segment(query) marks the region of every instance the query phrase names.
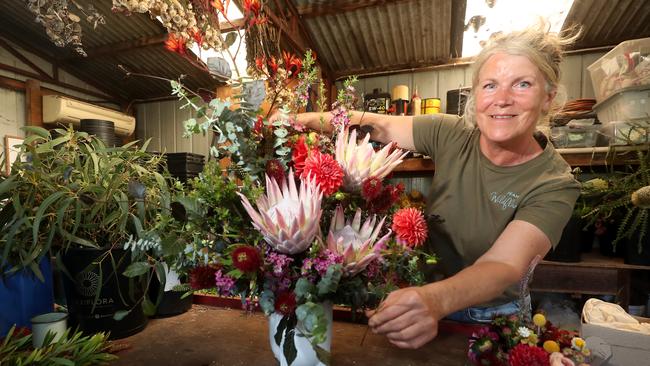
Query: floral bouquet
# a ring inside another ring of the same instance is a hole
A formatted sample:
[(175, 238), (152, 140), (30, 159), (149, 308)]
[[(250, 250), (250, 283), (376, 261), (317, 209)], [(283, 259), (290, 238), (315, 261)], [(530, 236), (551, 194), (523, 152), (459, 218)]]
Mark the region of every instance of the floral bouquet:
[(547, 320), (544, 315), (538, 313), (532, 319), (533, 323), (529, 324), (516, 315), (505, 317), (497, 317), (490, 326), (485, 327), (473, 334), (470, 339), (468, 356), (474, 365), (505, 365), (517, 366), (554, 365), (563, 366), (586, 365), (591, 355), (589, 349), (585, 347), (585, 341), (574, 332), (560, 329)]
[[(221, 296), (239, 296), (245, 309), (252, 310), (258, 307), (271, 318), (272, 346), (282, 347), (280, 358), (289, 365), (299, 356), (299, 343), (306, 341), (319, 360), (327, 364), (331, 326), (332, 305), (348, 305), (354, 313), (368, 306), (376, 306), (387, 293), (399, 287), (424, 284), (421, 265), (436, 263), (436, 257), (419, 251), (427, 236), (426, 220), (421, 210), (407, 199), (402, 184), (390, 184), (386, 179), (407, 154), (392, 144), (377, 149), (370, 143), (368, 134), (362, 135), (350, 123), (348, 111), (353, 109), (356, 98), (352, 79), (345, 81), (332, 110), (334, 132), (331, 136), (308, 131), (291, 118), (291, 111), (297, 111), (308, 103), (317, 78), (312, 55), (308, 52), (302, 60), (285, 53), (281, 59), (258, 58), (255, 63), (258, 74), (266, 78), (266, 100), (272, 108), (281, 106), (279, 116), (273, 119), (261, 114), (259, 105), (251, 103), (252, 96), (244, 92), (237, 101), (214, 99), (205, 105), (191, 95), (178, 83), (173, 83), (174, 92), (196, 110), (203, 122), (193, 119), (185, 123), (187, 133), (214, 132), (217, 143), (212, 149), (213, 157), (228, 158), (230, 164), (219, 178), (240, 185), (239, 203), (228, 201), (229, 212), (239, 223), (239, 235), (226, 235), (224, 230), (214, 228), (212, 237), (202, 249), (210, 251), (206, 261), (189, 272), (193, 288), (214, 287)], [(225, 225), (229, 220), (225, 216), (210, 225)], [(264, 193), (258, 192), (255, 181), (264, 183)], [(201, 179), (209, 179), (205, 171)]]

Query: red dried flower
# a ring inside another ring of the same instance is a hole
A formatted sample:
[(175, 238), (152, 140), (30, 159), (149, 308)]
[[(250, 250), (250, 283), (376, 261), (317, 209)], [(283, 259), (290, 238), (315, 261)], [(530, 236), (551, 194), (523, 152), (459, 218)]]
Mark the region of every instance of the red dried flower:
[(300, 177), (304, 179), (308, 177), (314, 178), (325, 196), (328, 196), (336, 192), (342, 184), (344, 174), (343, 170), (337, 161), (331, 155), (322, 153), (316, 150), (311, 153), (304, 162), (304, 169)]
[(427, 226), (426, 221), (422, 212), (415, 208), (402, 208), (393, 215), (392, 225), (392, 229), (396, 234), (398, 242), (411, 248), (419, 246), (423, 244), (427, 237)]
[(280, 186), (285, 179), (285, 173), (283, 165), (276, 159), (269, 159), (266, 164), (266, 174), (277, 182)]
[(199, 47), (201, 47), (203, 43), (203, 36), (201, 32), (197, 30), (197, 31), (192, 32), (192, 37)]
[(243, 5), (245, 12), (246, 16), (250, 13), (254, 14), (254, 16), (258, 16), (260, 12), (261, 8), (261, 4), (259, 0), (244, 0), (244, 4)]
[(212, 7), (214, 7), (217, 11), (221, 12), (225, 17), (226, 15), (226, 9), (228, 8), (230, 0), (216, 0), (211, 2)]
[(275, 304), (275, 310), (280, 313), (284, 315), (288, 315), (293, 313), (296, 308), (296, 298), (294, 292), (282, 292), (276, 297)]
[(373, 200), (377, 198), (381, 194), (383, 187), (382, 180), (377, 177), (368, 177), (362, 184), (362, 188), (361, 192), (363, 197), (367, 200)]
[(169, 34), (167, 39), (165, 42), (165, 48), (170, 51), (183, 55), (187, 54), (186, 53), (186, 41), (185, 39), (174, 34)]
[(269, 70), (269, 73), (271, 77), (275, 75), (276, 74), (278, 69), (278, 65), (276, 60), (275, 57), (272, 56), (268, 61), (267, 59), (267, 66)]
[(524, 344), (518, 344), (509, 352), (509, 362), (510, 366), (550, 366), (549, 355), (545, 350), (539, 347), (535, 347)]
[(246, 273), (255, 272), (258, 270), (261, 264), (261, 260), (258, 250), (251, 246), (240, 246), (235, 248), (231, 254), (233, 266), (242, 272)]
[(264, 126), (264, 121), (262, 116), (260, 115), (258, 115), (256, 120), (254, 124), (253, 130), (252, 130), (254, 134), (258, 135), (262, 135), (263, 130)]
[(189, 271), (190, 285), (192, 289), (197, 290), (215, 287), (215, 277), (216, 269), (210, 266), (200, 266), (193, 268)]
[(296, 57), (295, 55), (285, 51), (282, 51), (283, 60), (284, 62), (284, 66), (290, 76), (296, 76), (300, 71), (302, 66), (302, 62), (300, 58)]
[(255, 60), (255, 64), (257, 68), (259, 71), (263, 71), (264, 70), (265, 58), (263, 57), (257, 57)]

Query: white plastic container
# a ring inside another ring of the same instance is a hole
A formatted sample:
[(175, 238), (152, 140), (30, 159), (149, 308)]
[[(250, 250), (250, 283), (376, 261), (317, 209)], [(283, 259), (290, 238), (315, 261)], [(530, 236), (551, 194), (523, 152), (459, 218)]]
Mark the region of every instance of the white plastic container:
[(54, 334), (53, 342), (58, 341), (67, 329), (67, 322), (68, 314), (63, 312), (51, 312), (43, 314), (31, 318), (32, 328), (32, 343), (35, 348), (39, 348), (43, 346), (44, 341), (48, 331)]
[(618, 146), (643, 144), (650, 141), (650, 120), (638, 120), (634, 121), (612, 121), (603, 126), (602, 131), (609, 139), (609, 145)]
[(603, 101), (611, 95), (625, 88), (650, 84), (650, 38), (639, 39), (622, 42), (602, 57), (587, 67), (590, 73), (593, 87), (598, 102)]
[(599, 121), (604, 124), (613, 121), (629, 121), (650, 119), (650, 84), (644, 86), (627, 88), (616, 93), (605, 100), (593, 106), (593, 109), (596, 111)]
[(597, 138), (601, 127), (600, 125), (592, 125), (590, 126), (569, 126), (555, 127), (551, 129), (551, 140), (556, 148), (567, 148), (588, 147), (592, 147), (596, 145)]

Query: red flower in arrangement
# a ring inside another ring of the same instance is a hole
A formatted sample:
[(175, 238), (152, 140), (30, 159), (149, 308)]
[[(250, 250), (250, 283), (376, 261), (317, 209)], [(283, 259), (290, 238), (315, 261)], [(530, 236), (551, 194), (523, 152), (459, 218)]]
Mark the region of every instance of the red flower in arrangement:
[(422, 212), (415, 208), (403, 208), (396, 212), (393, 217), (392, 229), (396, 234), (398, 241), (403, 244), (412, 248), (423, 244), (427, 237), (427, 226), (426, 221)]
[(285, 67), (290, 76), (297, 76), (301, 69), (302, 63), (301, 59), (297, 57), (293, 54), (282, 50), (282, 54)]
[(267, 67), (268, 65), (270, 75), (272, 76), (276, 74), (278, 69), (278, 65), (276, 60), (275, 57), (272, 56), (267, 62)]
[(170, 51), (183, 55), (185, 55), (187, 50), (186, 45), (186, 40), (183, 38), (174, 34), (169, 34), (167, 39), (165, 42), (165, 48)]
[(276, 159), (269, 159), (266, 164), (266, 174), (270, 177), (274, 179), (279, 184), (285, 180), (285, 173), (284, 168), (280, 162)]
[(363, 197), (367, 200), (373, 200), (377, 198), (382, 192), (383, 188), (382, 180), (377, 177), (368, 177), (362, 184), (362, 188), (361, 192)]
[[(310, 148), (307, 143), (305, 135), (300, 135), (293, 145), (292, 156), (293, 167), (296, 175), (300, 176), (304, 169), (305, 160), (307, 159), (310, 153)], [(316, 151), (316, 149), (311, 149), (312, 151)]]
[(278, 295), (275, 301), (275, 310), (280, 313), (284, 315), (288, 315), (293, 313), (296, 308), (296, 298), (294, 292), (283, 292)]
[(254, 134), (258, 135), (262, 135), (263, 131), (264, 124), (264, 120), (262, 116), (260, 115), (258, 115), (255, 123), (254, 124), (253, 130), (252, 130)]
[(210, 266), (200, 266), (193, 268), (189, 271), (190, 283), (191, 288), (195, 290), (210, 288), (214, 287), (214, 281), (216, 269)]
[(226, 9), (228, 8), (230, 0), (215, 0), (210, 3), (216, 10), (220, 12), (225, 16), (226, 16)]
[(526, 345), (527, 344), (519, 344), (510, 351), (508, 360), (510, 366), (550, 366), (549, 355), (544, 349), (539, 347)]
[(381, 213), (387, 210), (398, 200), (400, 196), (404, 191), (404, 186), (402, 183), (398, 183), (398, 184), (394, 186), (389, 184), (383, 187), (381, 193), (373, 200), (368, 203), (370, 211), (374, 213)]
[(255, 60), (255, 64), (258, 70), (263, 71), (265, 62), (265, 59), (262, 57), (257, 57)]
[(300, 177), (305, 178), (309, 177), (314, 178), (325, 196), (329, 196), (337, 191), (343, 182), (344, 173), (341, 167), (335, 159), (330, 154), (324, 154), (319, 151), (315, 150), (307, 158), (304, 163), (304, 169)]
[(241, 271), (245, 273), (256, 272), (259, 268), (261, 264), (261, 260), (258, 250), (251, 246), (239, 246), (233, 250), (231, 255), (234, 267)]

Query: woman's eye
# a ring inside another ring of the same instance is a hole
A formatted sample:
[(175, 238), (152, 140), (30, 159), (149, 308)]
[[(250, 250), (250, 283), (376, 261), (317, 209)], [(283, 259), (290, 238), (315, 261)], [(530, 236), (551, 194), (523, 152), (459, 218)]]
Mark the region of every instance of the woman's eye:
[(488, 83), (483, 86), (483, 89), (490, 90), (495, 88), (495, 84), (493, 83)]
[(516, 84), (516, 87), (523, 88), (527, 88), (531, 86), (531, 83), (527, 81), (521, 81)]

